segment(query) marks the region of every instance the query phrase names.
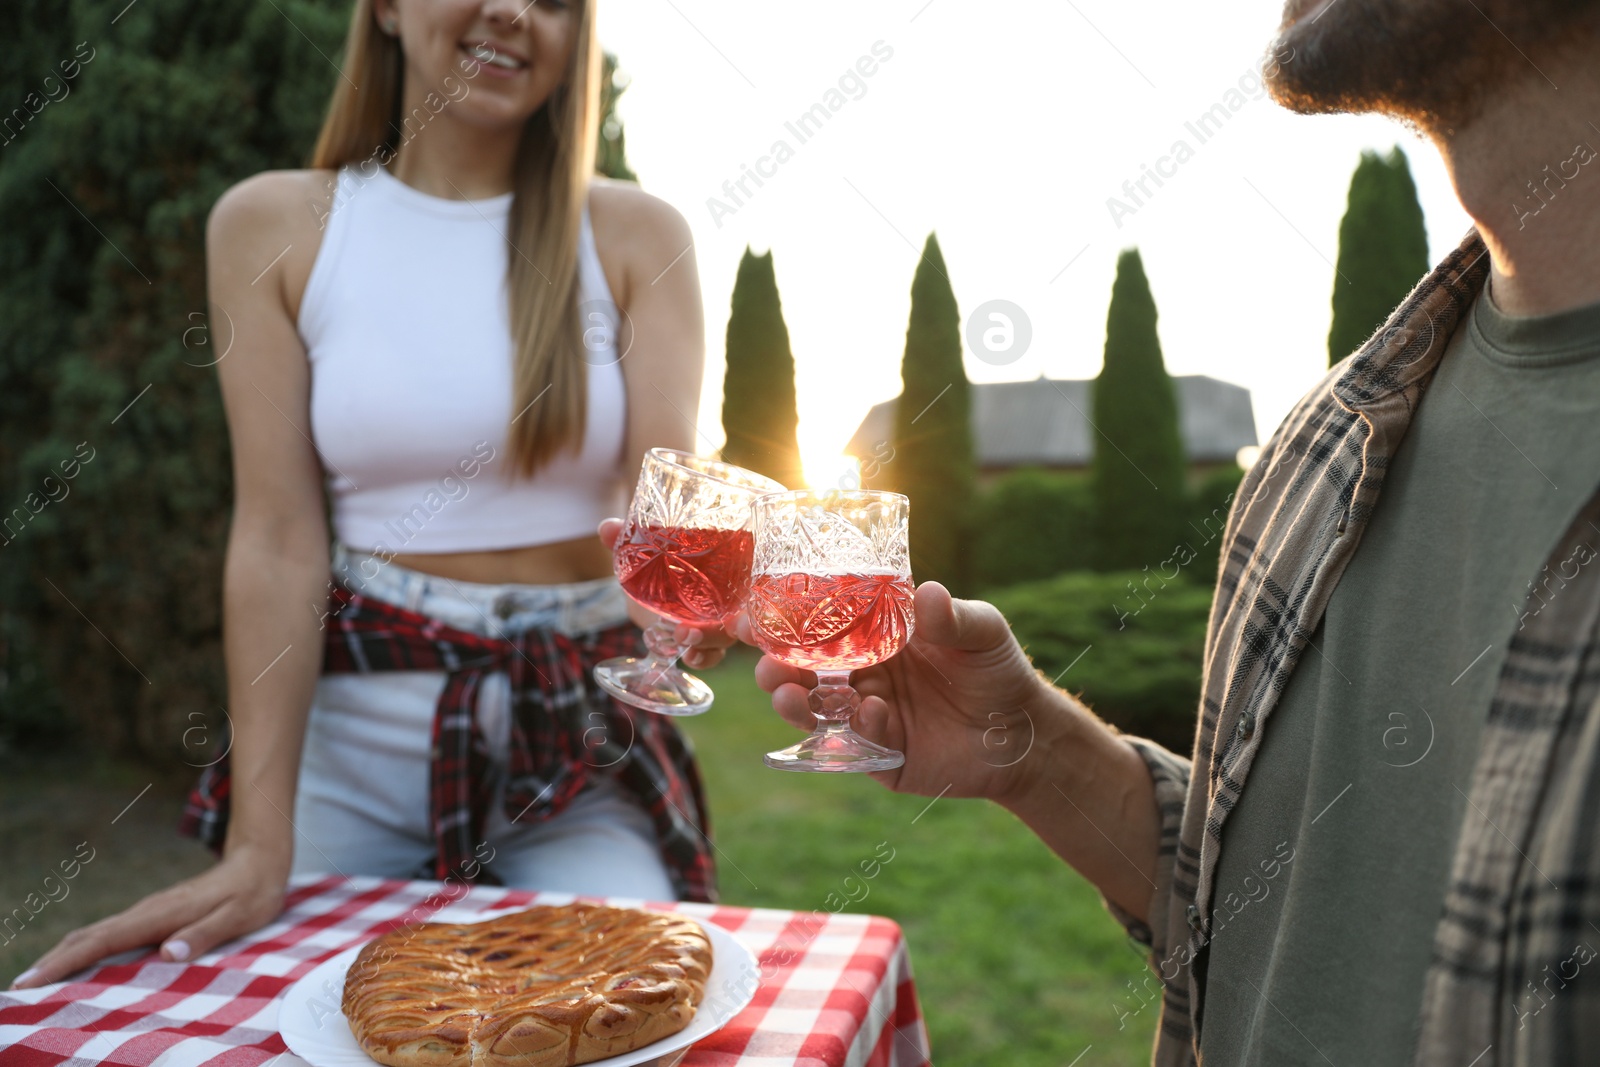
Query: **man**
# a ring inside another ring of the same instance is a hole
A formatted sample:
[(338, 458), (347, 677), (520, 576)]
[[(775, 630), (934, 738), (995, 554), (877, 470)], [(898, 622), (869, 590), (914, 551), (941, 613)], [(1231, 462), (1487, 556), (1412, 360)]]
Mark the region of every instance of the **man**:
[[(1428, 276), (1369, 343), (1333, 370), (1291, 413), (1243, 481), (1229, 521), (1207, 644), (1199, 729), (1192, 761), (1113, 731), (1035, 672), (997, 611), (928, 583), (917, 590), (918, 629), (910, 652), (856, 676), (862, 733), (907, 753), (904, 768), (876, 776), (896, 791), (991, 798), (1009, 808), (1094, 884), (1150, 955), (1165, 987), (1156, 1064), (1541, 1065), (1600, 1061), (1600, 564), (1600, 3), (1590, 0), (1291, 0), (1273, 54), (1294, 56), (1270, 74), (1274, 97), (1297, 112), (1381, 112), (1415, 126), (1438, 145), (1476, 230)], [(1037, 733), (1031, 755), (1007, 770), (983, 761), (981, 739), (1001, 715), (1028, 718)], [(757, 677), (790, 722), (809, 724), (804, 674), (764, 658)]]

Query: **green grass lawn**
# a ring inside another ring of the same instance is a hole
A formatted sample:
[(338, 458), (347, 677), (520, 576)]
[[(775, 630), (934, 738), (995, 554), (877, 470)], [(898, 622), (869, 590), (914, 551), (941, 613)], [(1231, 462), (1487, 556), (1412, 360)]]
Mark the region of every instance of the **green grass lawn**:
[(1092, 1046), (1079, 1066), (1147, 1063), (1155, 1022), (1154, 1005), (1119, 1022), (1118, 1009), (1129, 1011), (1140, 1003), (1126, 984), (1143, 982), (1144, 962), (1091, 888), (1006, 811), (985, 802), (895, 795), (864, 776), (800, 774), (770, 770), (761, 763), (762, 752), (789, 744), (800, 736), (777, 717), (750, 675), (755, 656), (743, 654), (704, 676), (718, 695), (709, 714), (681, 722), (695, 743), (707, 785), (720, 857), (720, 883), (725, 903), (829, 911), (828, 894), (861, 896), (860, 862), (872, 860), (881, 842), (895, 857), (867, 885), (868, 895), (846, 909), (890, 916), (904, 927), (937, 1065), (1063, 1066)]

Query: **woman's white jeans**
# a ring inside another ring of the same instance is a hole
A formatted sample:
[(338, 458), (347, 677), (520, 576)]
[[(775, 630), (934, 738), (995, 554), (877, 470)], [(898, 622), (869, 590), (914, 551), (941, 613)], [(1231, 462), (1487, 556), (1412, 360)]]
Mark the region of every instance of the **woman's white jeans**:
[[(310, 713), (296, 797), (293, 873), (326, 872), (411, 878), (436, 852), (429, 819), (430, 753), (435, 707), (447, 680), (443, 671), (384, 671), (320, 676)], [(601, 775), (561, 813), (540, 823), (512, 823), (504, 813), (503, 794), (511, 715), (509, 678), (502, 672), (489, 675), (481, 691), (477, 720), (489, 747), (496, 787), (485, 832), (489, 870), (506, 884), (520, 888), (668, 901), (674, 896), (649, 814), (609, 777)], [(627, 621), (626, 600), (614, 578), (551, 586), (477, 584), (438, 578), (336, 545), (333, 574), (357, 592), (439, 620), (449, 626), (487, 636), (504, 636), (539, 627), (575, 634)]]

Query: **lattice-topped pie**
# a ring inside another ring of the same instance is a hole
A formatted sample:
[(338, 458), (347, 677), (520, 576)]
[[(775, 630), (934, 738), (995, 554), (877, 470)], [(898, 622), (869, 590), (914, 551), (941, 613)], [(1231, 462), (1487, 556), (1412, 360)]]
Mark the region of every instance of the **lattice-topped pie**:
[(537, 906), (488, 921), (468, 924), (421, 923), (397, 928), (366, 945), (349, 968), (341, 1006), (355, 1036), (368, 1055), (390, 1067), (567, 1067), (630, 1052), (687, 1027), (702, 999), (712, 963), (711, 945), (700, 925), (682, 916), (575, 903), (561, 906)]

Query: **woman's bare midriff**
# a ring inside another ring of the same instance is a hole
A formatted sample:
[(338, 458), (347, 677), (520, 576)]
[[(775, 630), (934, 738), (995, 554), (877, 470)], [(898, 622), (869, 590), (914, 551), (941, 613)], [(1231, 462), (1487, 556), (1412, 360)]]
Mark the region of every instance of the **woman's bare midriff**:
[(549, 585), (584, 581), (608, 576), (613, 573), (611, 553), (605, 549), (596, 534), (568, 541), (502, 550), (428, 554), (395, 554), (393, 561), (401, 566), (452, 580), (484, 584), (512, 584)]

